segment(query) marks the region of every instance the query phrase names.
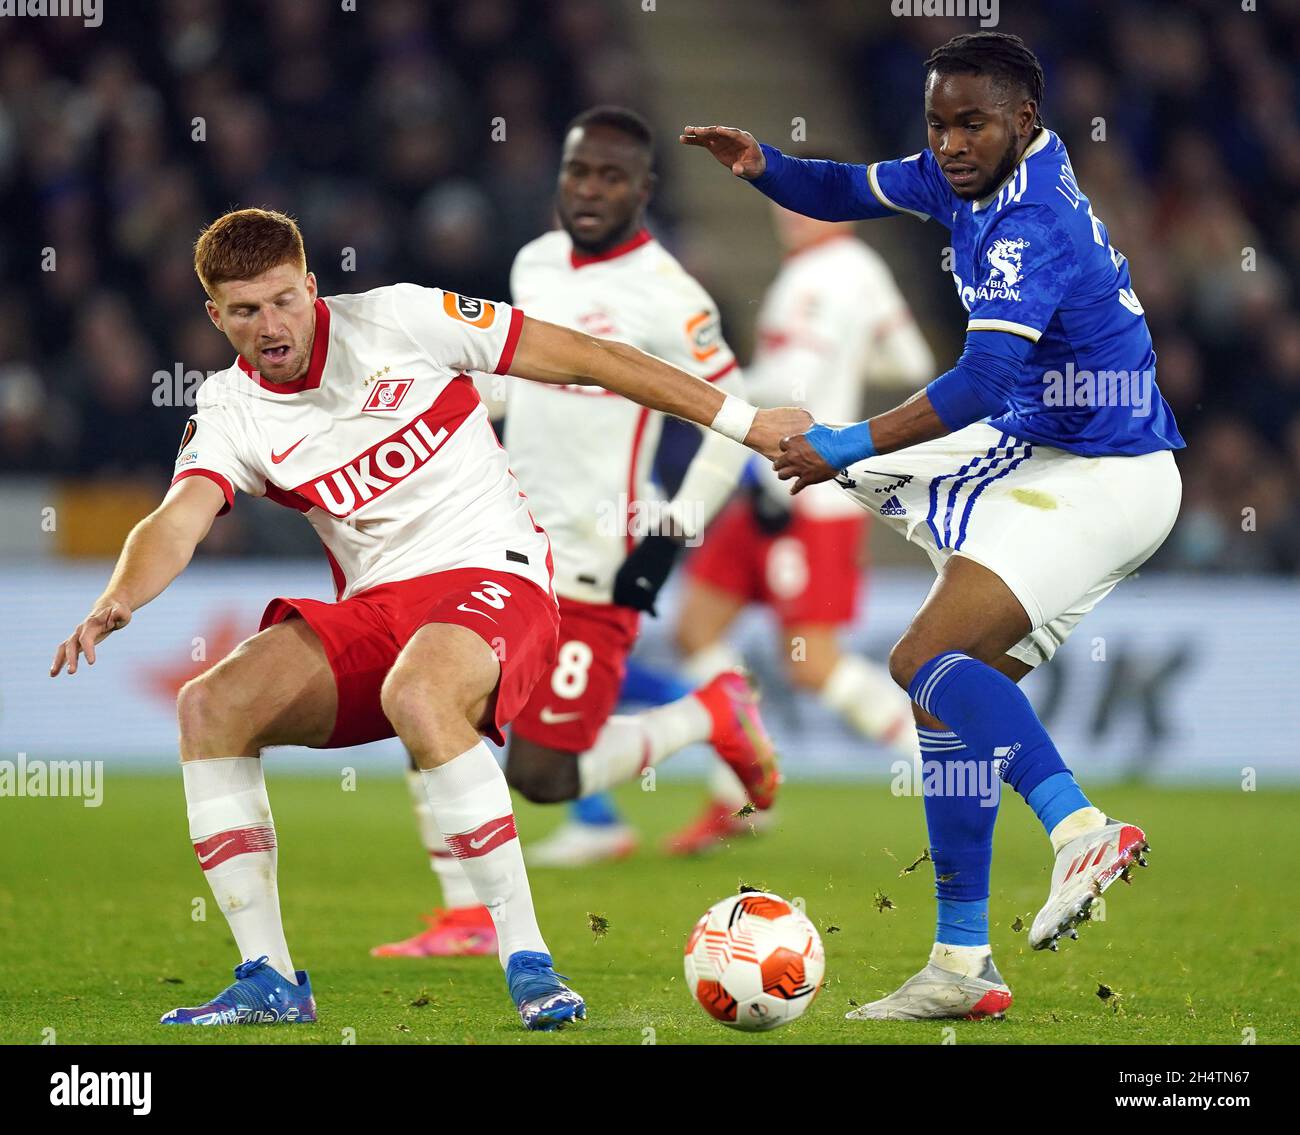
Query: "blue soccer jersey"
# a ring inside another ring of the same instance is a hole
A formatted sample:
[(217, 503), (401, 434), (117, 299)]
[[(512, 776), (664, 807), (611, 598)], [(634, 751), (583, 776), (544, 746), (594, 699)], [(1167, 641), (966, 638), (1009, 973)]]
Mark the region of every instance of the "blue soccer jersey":
[[(976, 202), (955, 195), (930, 151), (866, 166), (791, 159), (764, 145), (769, 170), (753, 184), (786, 207), (831, 221), (909, 214), (923, 220), (934, 218), (951, 230), (956, 288), (967, 313), (967, 346), (986, 356), (996, 355), (1017, 367), (1017, 380), (1005, 399), (1005, 411), (990, 418), (990, 424), (1017, 437), (1087, 456), (1136, 455), (1185, 445), (1170, 410), (1155, 382), (1156, 359), (1143, 310), (1132, 287), (1126, 259), (1109, 245), (1108, 233), (1077, 184), (1063, 142), (1044, 127), (998, 192)], [(939, 383), (931, 385), (931, 399), (942, 419), (949, 423)]]

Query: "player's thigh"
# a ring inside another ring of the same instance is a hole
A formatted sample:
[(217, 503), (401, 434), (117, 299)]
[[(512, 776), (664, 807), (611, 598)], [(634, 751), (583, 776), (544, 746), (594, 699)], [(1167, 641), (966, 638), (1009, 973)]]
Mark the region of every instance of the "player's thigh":
[(459, 624), (431, 622), (417, 628), (400, 652), (381, 686), (381, 707), (396, 731), (405, 741), (407, 733), (436, 731), (450, 723), (464, 721), (478, 729), (489, 715), (501, 670), (500, 658), (480, 635)]
[(793, 623), (783, 629), (784, 640), (780, 646), (785, 655), (786, 671), (791, 684), (799, 688), (816, 691), (823, 688), (842, 655), (837, 627), (821, 624)]
[(743, 501), (735, 501), (727, 507), (708, 529), (702, 546), (693, 552), (686, 566), (682, 606), (679, 612), (675, 635), (679, 650), (687, 656), (717, 643), (747, 604), (762, 597), (761, 574), (768, 539), (759, 529), (748, 506)]
[(890, 672), (898, 684), (906, 689), (917, 671), (932, 658), (945, 651), (958, 651), (992, 664), (1024, 638), (1031, 628), (1029, 618), (1020, 600), (997, 573), (971, 559), (956, 554), (948, 558), (923, 604), (890, 654)]
[[(337, 693), (328, 658), (318, 637), (301, 618), (292, 618), (261, 631), (244, 642), (218, 664), (185, 686), (178, 697), (178, 715), (181, 727), (182, 759), (221, 755), (254, 755), (262, 746), (284, 744), (320, 746), (330, 737), (337, 713)], [(240, 754), (205, 752), (213, 743), (240, 743)]]
[(684, 590), (676, 627), (676, 642), (680, 653), (690, 656), (720, 641), (749, 602), (746, 596), (695, 577), (688, 577)]

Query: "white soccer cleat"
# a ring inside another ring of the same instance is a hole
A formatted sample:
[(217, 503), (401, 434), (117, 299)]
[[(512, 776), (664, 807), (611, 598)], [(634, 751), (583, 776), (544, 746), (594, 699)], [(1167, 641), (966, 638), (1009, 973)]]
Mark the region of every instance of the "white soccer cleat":
[(638, 839), (634, 828), (624, 824), (588, 824), (577, 822), (567, 822), (549, 836), (526, 850), (526, 859), (530, 866), (571, 868), (625, 858), (636, 849)]
[(943, 968), (931, 962), (892, 994), (846, 1013), (847, 1020), (912, 1020), (1001, 1018), (1012, 1002), (1012, 994), (990, 957), (980, 977), (969, 977)]
[(1032, 922), (1030, 944), (1034, 950), (1058, 949), (1058, 939), (1063, 935), (1078, 939), (1077, 926), (1088, 919), (1093, 902), (1118, 878), (1128, 879), (1128, 870), (1135, 863), (1145, 867), (1148, 845), (1145, 833), (1138, 827), (1108, 818), (1105, 826), (1079, 836), (1067, 843), (1057, 855), (1048, 900)]

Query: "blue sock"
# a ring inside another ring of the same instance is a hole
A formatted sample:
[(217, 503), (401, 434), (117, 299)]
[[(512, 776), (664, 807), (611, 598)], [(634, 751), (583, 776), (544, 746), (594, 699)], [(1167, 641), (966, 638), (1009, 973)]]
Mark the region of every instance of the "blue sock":
[[(975, 760), (956, 733), (918, 728), (922, 760), (924, 806), (936, 880), (937, 916), (935, 941), (946, 945), (977, 946), (988, 945), (988, 905), (993, 833), (1000, 795), (996, 781), (984, 773), (982, 778)], [(978, 791), (981, 782), (991, 791)]]
[(570, 807), (570, 817), (577, 822), (594, 826), (609, 826), (621, 823), (621, 818), (608, 794), (598, 793), (573, 801)]
[[(952, 728), (971, 751), (1000, 763), (1000, 776), (1031, 805), (1049, 834), (1057, 819), (1089, 804), (1023, 692), (1007, 677), (991, 667), (960, 652), (946, 652), (929, 660), (918, 670), (909, 687), (909, 695), (917, 705)], [(1056, 783), (1049, 791), (1034, 792), (1050, 778)]]
[(1037, 785), (1025, 798), (1049, 834), (1061, 820), (1081, 808), (1088, 807), (1089, 803), (1069, 771), (1065, 770), (1050, 776)]
[(619, 699), (646, 705), (658, 705), (667, 704), (686, 696), (692, 691), (692, 687), (672, 674), (655, 670), (630, 658), (627, 665)]

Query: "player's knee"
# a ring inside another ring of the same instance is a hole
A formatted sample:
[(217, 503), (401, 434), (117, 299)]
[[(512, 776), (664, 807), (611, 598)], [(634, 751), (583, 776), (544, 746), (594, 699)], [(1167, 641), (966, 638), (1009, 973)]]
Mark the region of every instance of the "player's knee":
[(444, 690), (430, 676), (418, 676), (406, 670), (394, 669), (386, 678), (381, 688), (380, 700), (382, 711), (398, 735), (409, 744), (422, 744), (439, 735), (451, 723), (459, 725), (468, 715), (458, 707), (454, 691)]
[(241, 752), (253, 738), (249, 733), (248, 722), (244, 715), (232, 713), (230, 700), (222, 690), (219, 676), (208, 673), (191, 680), (182, 687), (177, 698), (177, 713), (179, 729), (184, 748), (191, 750), (215, 748)]
[(930, 649), (905, 635), (892, 648), (888, 659), (889, 672), (894, 682), (904, 691), (908, 690), (915, 675), (921, 668), (937, 651)]

